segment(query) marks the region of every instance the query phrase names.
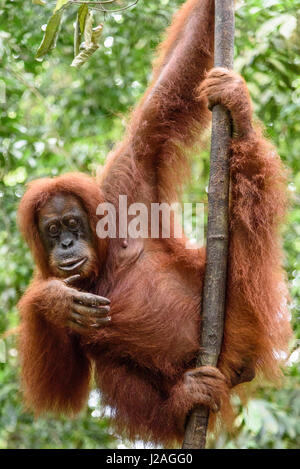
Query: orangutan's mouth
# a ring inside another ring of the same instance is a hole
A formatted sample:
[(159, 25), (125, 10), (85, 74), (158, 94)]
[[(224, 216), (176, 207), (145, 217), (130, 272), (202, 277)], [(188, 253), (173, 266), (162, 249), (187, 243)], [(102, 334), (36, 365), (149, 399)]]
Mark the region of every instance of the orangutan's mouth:
[(85, 256), (84, 258), (76, 259), (77, 260), (72, 259), (67, 261), (62, 264), (58, 265), (59, 269), (63, 270), (64, 271), (72, 271), (77, 269), (83, 265), (87, 260), (87, 259)]

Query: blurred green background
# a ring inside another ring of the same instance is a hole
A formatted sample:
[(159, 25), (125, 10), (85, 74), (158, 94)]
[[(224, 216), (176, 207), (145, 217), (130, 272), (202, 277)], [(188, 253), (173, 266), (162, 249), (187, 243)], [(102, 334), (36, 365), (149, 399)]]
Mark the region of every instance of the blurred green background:
[[(54, 6), (51, 1), (40, 7), (29, 0), (0, 0), (0, 204), (0, 335), (18, 324), (16, 303), (28, 284), (32, 273), (33, 263), (27, 248), (20, 238), (16, 225), (16, 209), (27, 182), (38, 177), (60, 174), (74, 169), (93, 174), (96, 167), (104, 162), (107, 153), (122, 135), (128, 112), (145, 89), (150, 76), (153, 52), (170, 20), (172, 13), (184, 2), (177, 0), (141, 0), (135, 9), (107, 16), (99, 49), (88, 63), (78, 70), (69, 67), (73, 57), (73, 25), (76, 10), (66, 12), (56, 49), (41, 62), (33, 58), (43, 35), (41, 26), (47, 22)], [(266, 131), (277, 147), (282, 158), (290, 170), (291, 207), (284, 231), (285, 263), (289, 280), (292, 300), (291, 307), (296, 338), (291, 348), (284, 387), (279, 390), (272, 388), (261, 389), (251, 401), (247, 410), (241, 407), (236, 423), (236, 433), (232, 436), (222, 433), (210, 442), (212, 447), (237, 448), (300, 448), (300, 398), (299, 333), (300, 277), (299, 273), (300, 233), (299, 189), (300, 185), (300, 72), (300, 0), (248, 0), (237, 2), (236, 23), (235, 68), (246, 78), (254, 104), (256, 115), (265, 123)], [(19, 391), (19, 372), (15, 333), (0, 340), (0, 448), (85, 448), (128, 447), (129, 443), (118, 438), (107, 426), (107, 420), (99, 418), (101, 405), (97, 391), (92, 392), (86, 410), (75, 420), (43, 418), (34, 421), (33, 416), (24, 410)], [(184, 195), (190, 200), (206, 200), (205, 190), (208, 173), (208, 151), (194, 160), (193, 178)]]

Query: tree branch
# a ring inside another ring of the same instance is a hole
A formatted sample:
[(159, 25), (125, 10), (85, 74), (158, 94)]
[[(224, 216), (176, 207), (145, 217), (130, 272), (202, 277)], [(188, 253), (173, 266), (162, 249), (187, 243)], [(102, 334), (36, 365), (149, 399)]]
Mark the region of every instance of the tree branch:
[[(228, 213), (229, 191), (229, 164), (228, 151), (231, 134), (231, 127), (230, 116), (222, 106), (218, 105), (213, 108), (210, 166), (210, 174), (208, 199), (207, 255), (203, 294), (202, 328), (201, 341), (202, 350), (197, 359), (197, 366), (209, 365), (216, 366), (222, 343), (225, 302), (226, 280), (228, 245)], [(215, 66), (221, 66), (229, 68), (233, 68), (234, 38), (234, 0), (215, 0)], [(209, 411), (205, 406), (194, 409), (187, 422), (185, 437), (183, 445), (183, 449), (198, 449), (205, 448)]]
[(108, 9), (103, 6), (104, 5), (108, 4), (112, 4), (116, 2), (116, 0), (95, 1), (77, 0), (70, 0), (70, 4), (88, 5), (91, 9), (98, 10), (105, 13), (115, 13), (124, 11), (128, 9), (129, 9), (137, 4), (139, 0), (135, 0), (131, 3), (125, 6), (117, 8), (118, 9)]

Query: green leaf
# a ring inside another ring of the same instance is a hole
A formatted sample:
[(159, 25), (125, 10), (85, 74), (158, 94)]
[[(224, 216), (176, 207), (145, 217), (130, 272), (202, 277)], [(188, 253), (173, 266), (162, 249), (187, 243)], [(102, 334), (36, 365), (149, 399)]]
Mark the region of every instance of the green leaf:
[(93, 20), (93, 13), (92, 11), (88, 11), (88, 13), (86, 16), (84, 31), (84, 34), (85, 48), (88, 48), (92, 43), (92, 38)]
[(58, 11), (53, 14), (48, 23), (45, 32), (43, 39), (36, 54), (36, 58), (39, 58), (43, 56), (52, 49), (55, 48), (58, 35), (62, 16), (62, 11)]
[(86, 18), (90, 15), (89, 14), (88, 6), (85, 4), (79, 7), (76, 20), (74, 34), (74, 57), (78, 56), (80, 52), (80, 43), (82, 39), (84, 32), (86, 22)]
[(88, 7), (85, 3), (83, 6), (82, 4), (78, 10), (78, 14), (77, 15), (79, 23), (81, 35), (82, 34), (84, 33), (86, 19), (88, 12)]
[(69, 0), (57, 0), (55, 10), (54, 8), (54, 13), (60, 10), (63, 6), (69, 2)]

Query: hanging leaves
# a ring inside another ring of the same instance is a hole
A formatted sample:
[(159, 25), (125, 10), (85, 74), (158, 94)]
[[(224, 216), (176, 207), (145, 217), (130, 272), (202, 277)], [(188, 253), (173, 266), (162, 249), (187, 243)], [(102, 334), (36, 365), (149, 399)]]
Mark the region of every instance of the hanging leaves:
[(42, 42), (36, 54), (36, 58), (42, 58), (46, 53), (55, 48), (57, 39), (59, 32), (62, 15), (62, 11), (59, 10), (51, 17), (47, 25)]
[[(90, 17), (90, 12), (89, 14), (88, 6), (85, 4), (79, 8), (74, 29), (74, 56), (75, 58), (79, 54), (80, 50), (80, 46), (81, 40), (85, 30), (86, 20), (86, 19)], [(90, 28), (92, 28), (92, 24), (91, 23)]]
[(42, 58), (46, 53), (55, 48), (60, 28), (61, 21), (63, 12), (63, 7), (67, 6), (68, 3), (70, 3), (69, 0), (58, 0), (55, 7), (54, 12), (49, 21), (46, 28), (43, 39), (36, 54), (36, 58)]
[[(120, 3), (116, 0), (107, 0), (84, 3), (84, 0), (57, 0), (53, 13), (46, 27), (44, 35), (41, 43), (36, 54), (37, 59), (42, 57), (55, 47), (60, 29), (63, 12), (67, 8), (79, 4), (75, 25), (74, 36), (74, 59), (71, 66), (80, 68), (97, 49), (99, 40), (102, 33), (103, 24), (93, 28), (93, 15), (89, 8), (95, 9), (104, 13), (123, 11), (137, 4), (139, 0), (134, 0), (133, 2), (121, 7), (117, 9), (106, 9), (106, 4)], [(44, 0), (32, 0), (35, 4), (44, 5)], [(84, 42), (81, 40), (84, 36)]]
[[(83, 32), (84, 36), (84, 41), (80, 47), (82, 50), (75, 57), (71, 65), (72, 67), (79, 68), (84, 64), (99, 47), (98, 43), (103, 30), (103, 26), (102, 24), (93, 29), (93, 16), (92, 12), (88, 11), (85, 17), (84, 30)], [(78, 16), (78, 23), (80, 24), (79, 14)], [(82, 32), (82, 27), (80, 27), (80, 31)], [(76, 32), (76, 26), (75, 29)]]

